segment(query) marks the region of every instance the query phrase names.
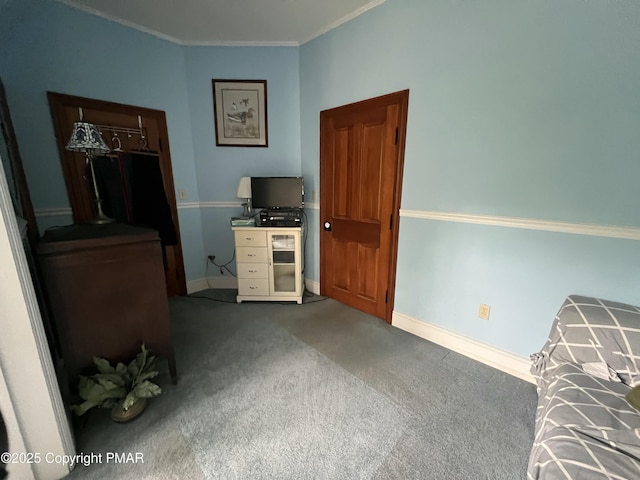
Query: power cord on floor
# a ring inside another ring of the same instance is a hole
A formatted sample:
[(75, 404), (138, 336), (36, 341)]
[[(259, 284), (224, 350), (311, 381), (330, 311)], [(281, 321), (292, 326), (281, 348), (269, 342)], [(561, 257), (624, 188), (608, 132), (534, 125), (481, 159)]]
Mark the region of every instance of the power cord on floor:
[(328, 297), (315, 294), (311, 292), (306, 288), (305, 287), (303, 294), (303, 298), (311, 298), (311, 300), (305, 301), (303, 299), (303, 304), (312, 303), (316, 303), (322, 301), (324, 301), (328, 299)]
[(224, 300), (220, 299), (203, 296), (192, 294), (187, 295), (187, 297), (191, 298), (195, 298), (208, 300), (222, 303), (237, 304), (237, 302), (235, 301)]

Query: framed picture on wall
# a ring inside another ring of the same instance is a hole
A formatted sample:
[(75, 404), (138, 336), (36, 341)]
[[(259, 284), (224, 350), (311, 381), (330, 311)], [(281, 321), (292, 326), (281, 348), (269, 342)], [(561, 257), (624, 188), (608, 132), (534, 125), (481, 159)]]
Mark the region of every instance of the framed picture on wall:
[(268, 147), (267, 105), (267, 80), (227, 80), (213, 79), (214, 116), (215, 120), (216, 146), (223, 146)]

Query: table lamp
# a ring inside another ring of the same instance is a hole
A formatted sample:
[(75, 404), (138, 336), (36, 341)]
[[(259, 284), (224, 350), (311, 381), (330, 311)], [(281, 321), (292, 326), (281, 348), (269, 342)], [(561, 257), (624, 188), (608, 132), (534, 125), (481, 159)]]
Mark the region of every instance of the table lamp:
[(102, 210), (102, 203), (97, 186), (93, 162), (93, 159), (96, 154), (102, 154), (110, 152), (110, 148), (106, 144), (98, 127), (90, 123), (80, 121), (74, 123), (73, 130), (71, 137), (66, 147), (67, 150), (85, 153), (87, 162), (90, 166), (93, 183), (95, 199), (98, 211), (97, 216), (91, 223), (98, 224), (110, 223), (116, 221), (106, 216)]
[(250, 218), (252, 214), (251, 201), (252, 194), (251, 189), (251, 177), (242, 177), (240, 180), (237, 191), (237, 197), (239, 198), (246, 199), (246, 203), (242, 203), (243, 209), (244, 208), (242, 217), (246, 218)]

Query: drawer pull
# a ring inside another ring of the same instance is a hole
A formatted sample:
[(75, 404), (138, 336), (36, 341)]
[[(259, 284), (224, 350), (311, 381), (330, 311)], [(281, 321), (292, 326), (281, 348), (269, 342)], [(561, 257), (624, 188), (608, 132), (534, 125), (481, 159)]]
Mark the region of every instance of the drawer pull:
[(259, 271), (255, 270), (251, 270), (251, 269), (247, 271), (250, 273), (256, 273)]
[(245, 237), (245, 239), (249, 241), (253, 241), (254, 239), (254, 237)]
[(258, 287), (253, 286), (249, 286), (249, 289), (254, 290), (258, 289)]
[(253, 254), (250, 253), (246, 255), (249, 257), (254, 257), (257, 255)]

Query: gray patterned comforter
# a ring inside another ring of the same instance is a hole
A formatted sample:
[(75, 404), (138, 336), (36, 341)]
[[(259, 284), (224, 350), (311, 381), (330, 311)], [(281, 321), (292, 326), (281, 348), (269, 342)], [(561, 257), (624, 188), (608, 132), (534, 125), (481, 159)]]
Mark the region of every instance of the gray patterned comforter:
[(532, 356), (533, 364), (531, 371), (536, 377), (539, 397), (536, 419), (536, 432), (528, 469), (528, 479), (640, 479), (640, 413), (628, 404), (624, 397), (632, 385), (640, 381), (640, 308), (588, 297), (570, 296), (565, 301), (554, 321), (549, 338), (542, 351)]

